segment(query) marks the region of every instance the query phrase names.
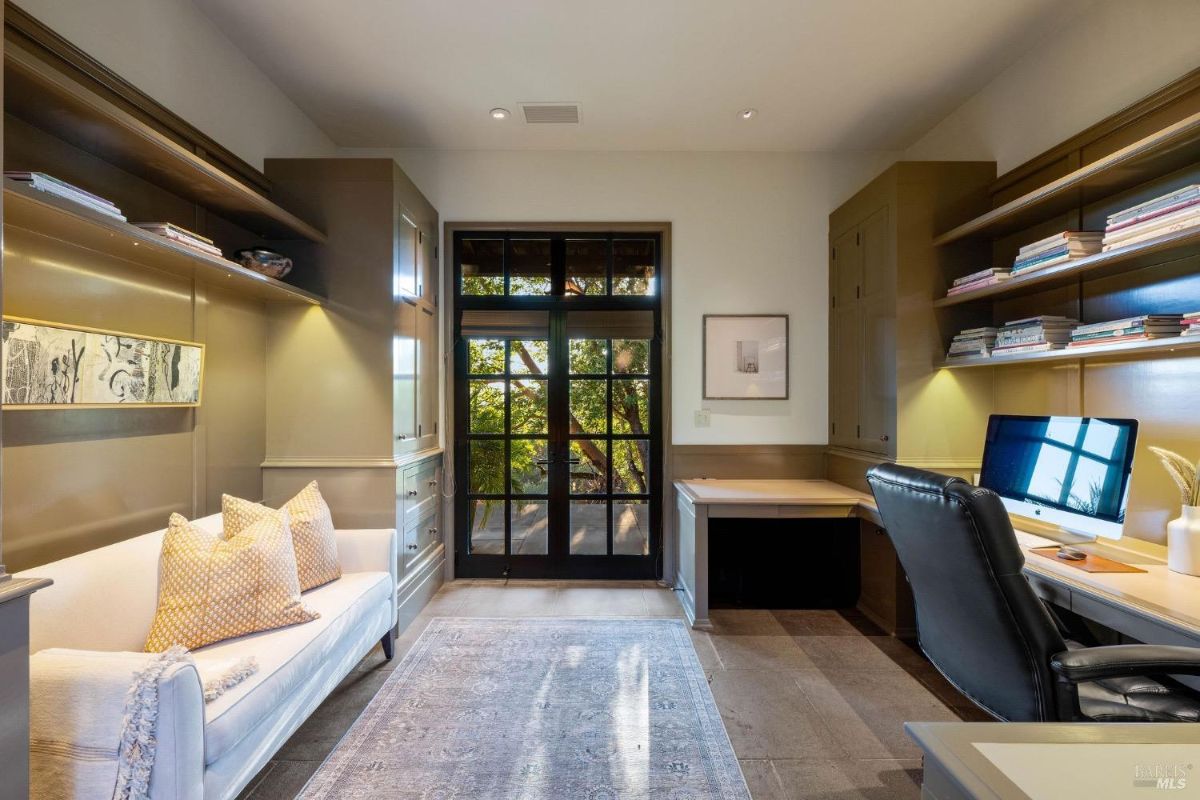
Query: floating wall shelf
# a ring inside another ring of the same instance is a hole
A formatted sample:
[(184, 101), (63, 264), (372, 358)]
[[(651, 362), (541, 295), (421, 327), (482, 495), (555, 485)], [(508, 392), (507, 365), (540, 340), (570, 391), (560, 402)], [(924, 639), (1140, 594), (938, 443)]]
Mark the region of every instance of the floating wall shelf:
[(1066, 361), (1117, 359), (1128, 356), (1139, 358), (1166, 354), (1171, 352), (1200, 349), (1200, 336), (1178, 336), (1141, 341), (1133, 341), (1103, 345), (1092, 345), (1087, 347), (1067, 348), (1048, 351), (986, 357), (968, 357), (951, 361), (945, 360), (937, 364), (938, 368), (951, 369), (1000, 366), (1018, 364)]
[(324, 301), (321, 297), (289, 284), (249, 270), (233, 262), (206, 254), (80, 205), (31, 188), (21, 182), (4, 179), (4, 227), (17, 229), (48, 237), (154, 269), (191, 278), (264, 300), (319, 305)]

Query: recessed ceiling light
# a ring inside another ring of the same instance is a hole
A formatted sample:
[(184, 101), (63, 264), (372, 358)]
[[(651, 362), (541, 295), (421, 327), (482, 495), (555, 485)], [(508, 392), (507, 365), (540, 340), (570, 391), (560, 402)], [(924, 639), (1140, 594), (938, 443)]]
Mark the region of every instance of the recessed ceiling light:
[(739, 112), (739, 117), (744, 120), (748, 120), (754, 118), (758, 113), (756, 109), (751, 108), (747, 108)]
[(506, 119), (510, 116), (510, 112), (506, 109), (497, 107), (492, 109), (490, 112), (490, 116), (494, 119), (498, 120), (502, 120)]

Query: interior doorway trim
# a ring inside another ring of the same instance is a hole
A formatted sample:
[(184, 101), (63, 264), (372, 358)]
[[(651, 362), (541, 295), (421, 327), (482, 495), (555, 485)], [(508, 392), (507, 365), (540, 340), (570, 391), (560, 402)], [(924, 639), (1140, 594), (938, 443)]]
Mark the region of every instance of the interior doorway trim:
[[(446, 412), (445, 439), (446, 464), (452, 468), (456, 444), (454, 425), (448, 423), (454, 414), (455, 382), (453, 355), (456, 310), (451, 299), (455, 297), (454, 251), (455, 234), (461, 231), (617, 233), (625, 234), (648, 233), (657, 234), (661, 240), (659, 288), (662, 335), (661, 375), (663, 480), (660, 500), (662, 511), (662, 551), (659, 572), (663, 583), (673, 585), (676, 547), (674, 539), (674, 511), (671, 500), (673, 479), (671, 402), (672, 398), (672, 354), (671, 301), (673, 284), (671, 222), (495, 222), (450, 221), (444, 224), (441, 248), (441, 297), (448, 300), (443, 303), (442, 328), (443, 380), (441, 406)], [(460, 482), (468, 477), (454, 474), (452, 484), (455, 490), (442, 498), (444, 527), (448, 532), (457, 530), (454, 495)], [(446, 579), (453, 580), (457, 544), (453, 535), (447, 538)]]

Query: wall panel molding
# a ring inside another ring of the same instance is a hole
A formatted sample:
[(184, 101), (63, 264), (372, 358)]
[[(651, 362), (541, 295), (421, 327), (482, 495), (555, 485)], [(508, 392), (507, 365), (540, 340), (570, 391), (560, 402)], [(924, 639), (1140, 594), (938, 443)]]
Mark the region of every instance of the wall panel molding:
[(828, 448), (824, 445), (675, 445), (670, 447), (671, 466), (670, 475), (671, 480), (703, 478), (751, 479), (789, 478), (794, 479), (819, 479), (825, 477), (824, 452)]

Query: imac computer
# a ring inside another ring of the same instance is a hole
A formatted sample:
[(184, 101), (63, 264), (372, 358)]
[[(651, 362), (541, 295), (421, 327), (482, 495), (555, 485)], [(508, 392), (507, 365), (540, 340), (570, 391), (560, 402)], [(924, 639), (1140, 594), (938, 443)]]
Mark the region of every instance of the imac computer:
[(1057, 525), (1069, 532), (1090, 537), (1120, 538), (1123, 530), (1138, 425), (1137, 420), (1083, 417), (992, 415), (989, 421), (979, 485), (997, 493), (1010, 513)]

